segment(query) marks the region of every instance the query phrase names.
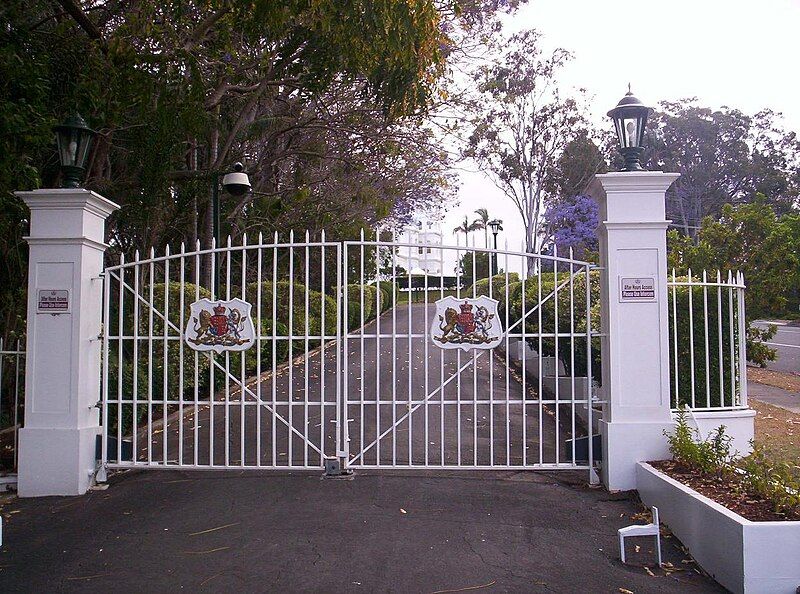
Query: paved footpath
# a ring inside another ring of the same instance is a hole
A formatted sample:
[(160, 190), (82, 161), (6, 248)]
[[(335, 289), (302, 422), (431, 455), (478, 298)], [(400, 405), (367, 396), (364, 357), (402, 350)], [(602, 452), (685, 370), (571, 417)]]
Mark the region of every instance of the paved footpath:
[[(663, 540), (665, 560), (684, 570), (668, 575), (655, 568), (653, 578), (640, 566), (624, 566), (619, 562), (616, 529), (629, 524), (639, 507), (633, 502), (584, 485), (585, 477), (522, 472), (381, 473), (362, 471), (352, 480), (320, 480), (320, 473), (133, 471), (112, 477), (109, 490), (92, 492), (84, 497), (16, 500), (4, 506), (5, 525), (0, 563), (0, 592), (313, 592), (338, 593), (475, 591), (480, 592), (609, 592), (721, 592), (725, 591), (686, 564), (674, 538)], [(652, 560), (647, 541), (643, 541), (639, 561)]]
[(753, 399), (780, 407), (795, 413), (800, 413), (800, 394), (776, 387), (751, 381), (748, 381), (748, 398)]

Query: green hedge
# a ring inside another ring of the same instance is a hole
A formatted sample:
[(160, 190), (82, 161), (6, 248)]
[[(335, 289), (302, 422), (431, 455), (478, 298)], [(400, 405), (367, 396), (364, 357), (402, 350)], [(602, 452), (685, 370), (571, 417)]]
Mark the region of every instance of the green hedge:
[[(277, 322), (276, 331), (284, 333), (279, 336), (289, 336), (290, 301), (291, 303), (291, 334), (302, 336), (306, 334), (306, 324), (308, 324), (308, 332), (313, 335), (320, 335), (322, 327), (323, 302), (324, 304), (325, 334), (332, 335), (336, 333), (336, 303), (333, 298), (313, 289), (307, 289), (305, 285), (295, 282), (290, 286), (289, 281), (280, 281), (273, 285), (272, 281), (262, 281), (260, 287), (262, 325), (265, 320), (271, 322), (274, 313)], [(259, 284), (255, 282), (247, 284), (248, 301), (253, 304), (253, 315), (256, 316), (256, 305), (259, 292)], [(273, 313), (273, 295), (276, 307)], [(270, 327), (267, 336), (273, 335)], [(308, 310), (306, 310), (306, 299), (308, 299)]]
[[(556, 288), (556, 276), (552, 273), (544, 273), (540, 276), (533, 276), (525, 279), (524, 296), (522, 282), (509, 283), (508, 313), (502, 300), (499, 311), (500, 317), (505, 329), (512, 328), (511, 332), (515, 334), (521, 333), (524, 325), (525, 333), (533, 336), (528, 339), (529, 344), (538, 351), (540, 347), (539, 334), (567, 333), (586, 334), (586, 274), (577, 274), (570, 285), (568, 273), (558, 273), (558, 285), (568, 282), (558, 290), (557, 299), (553, 296), (547, 298)], [(558, 337), (558, 355), (568, 371), (572, 368), (573, 357), (572, 352), (574, 347), (574, 372), (576, 376), (585, 376), (587, 372), (587, 340), (584, 335), (574, 338)], [(599, 271), (592, 271), (590, 275), (591, 309), (592, 327), (595, 332), (600, 330), (600, 280)], [(592, 376), (599, 381), (601, 376), (599, 339), (592, 339)], [(556, 340), (552, 337), (541, 337), (541, 352), (542, 356), (555, 356)], [(525, 323), (519, 322), (526, 313)], [(506, 327), (506, 312), (508, 316), (508, 327)]]
[(480, 279), (464, 291), (462, 291), (462, 296), (469, 297), (474, 295), (491, 297), (500, 301), (505, 301), (505, 294), (506, 282), (508, 281), (509, 287), (513, 284), (520, 283), (520, 278), (518, 273), (508, 273), (507, 277), (505, 273), (498, 274), (491, 277), (491, 288), (489, 278)]
[(380, 299), (381, 313), (391, 308), (393, 303), (397, 301), (399, 294), (399, 288), (397, 284), (391, 281), (382, 280), (375, 283), (381, 292), (381, 301)]
[[(179, 282), (170, 282), (166, 289), (168, 308), (166, 314), (168, 321), (168, 336), (172, 338), (167, 342), (165, 367), (164, 330), (164, 319), (155, 312), (165, 313), (165, 285), (161, 283), (152, 285), (153, 304), (152, 327), (152, 343), (147, 338), (150, 326), (151, 310), (144, 301), (138, 301), (138, 332), (137, 369), (134, 374), (134, 339), (128, 338), (122, 339), (122, 399), (133, 400), (134, 377), (137, 383), (137, 400), (162, 400), (164, 396), (164, 380), (166, 367), (167, 400), (178, 401), (181, 373), (180, 353), (181, 341), (174, 338), (179, 334), (176, 328), (182, 333), (190, 317), (190, 307), (199, 291), (200, 298), (211, 296), (205, 288), (189, 283), (183, 285), (184, 307), (182, 325), (180, 308), (181, 286)], [(184, 344), (183, 379), (184, 396), (192, 398), (196, 387), (200, 394), (207, 398), (209, 360), (204, 356), (198, 356), (198, 385), (195, 386), (195, 369), (193, 351)], [(132, 337), (134, 333), (134, 301), (132, 293), (126, 291), (124, 297), (124, 307), (121, 333), (119, 326), (119, 302), (115, 299), (110, 304), (108, 331), (110, 335)], [(120, 340), (114, 339), (109, 341), (108, 366), (108, 384), (109, 394), (113, 399), (117, 398), (120, 375), (119, 354)], [(132, 426), (132, 405), (124, 405), (123, 410), (123, 432), (129, 432)], [(116, 405), (109, 408), (109, 425), (115, 432), (118, 414)], [(146, 301), (150, 301), (150, 286), (144, 286), (139, 293)], [(146, 406), (140, 406), (138, 413), (140, 421), (147, 412)]]
[[(670, 372), (670, 386), (675, 407), (676, 342), (675, 329), (677, 334), (678, 405), (692, 406), (691, 374), (694, 361), (695, 399), (694, 405), (698, 407), (732, 405), (731, 382), (732, 377), (738, 383), (738, 367), (731, 371), (730, 336), (730, 306), (727, 289), (723, 289), (719, 305), (716, 288), (707, 288), (707, 317), (704, 308), (704, 289), (700, 287), (691, 287), (692, 308), (692, 326), (689, 319), (689, 302), (690, 288), (686, 285), (668, 289), (668, 306), (670, 323), (669, 340)], [(739, 322), (737, 301), (734, 295), (733, 310), (733, 326), (736, 334)], [(709, 389), (707, 394), (706, 385), (706, 354), (708, 358)], [(722, 329), (722, 359), (719, 352), (720, 321)], [(706, 348), (705, 329), (707, 324), (708, 330), (708, 348)], [(722, 390), (720, 390), (720, 362), (722, 369)], [(675, 325), (674, 310), (677, 310), (677, 329)], [(687, 277), (675, 279), (685, 283)], [(734, 351), (734, 362), (739, 354)], [(720, 399), (724, 393), (724, 404)], [(673, 298), (676, 302), (673, 308)]]

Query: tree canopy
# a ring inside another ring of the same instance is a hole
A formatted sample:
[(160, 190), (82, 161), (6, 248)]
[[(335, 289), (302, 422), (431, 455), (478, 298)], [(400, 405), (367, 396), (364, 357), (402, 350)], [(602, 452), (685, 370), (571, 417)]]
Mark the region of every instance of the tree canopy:
[[(23, 294), (26, 210), (10, 192), (58, 184), (58, 166), (51, 127), (76, 110), (99, 132), (85, 183), (123, 206), (109, 221), (111, 251), (145, 251), (181, 241), (211, 243), (211, 185), (236, 161), (244, 162), (256, 192), (237, 199), (226, 195), (222, 201), (223, 235), (330, 227), (330, 237), (383, 221), (404, 222), (414, 209), (439, 206), (454, 191), (447, 157), (426, 115), (440, 97), (448, 60), (470, 36), (489, 27), (497, 11), (512, 10), (518, 3), (487, 0), (356, 0), (351, 2), (292, 0), (141, 0), (132, 3), (109, 0), (8, 0), (0, 10), (0, 199), (6, 216), (2, 222), (3, 285)], [(4, 293), (5, 304), (14, 300)]]
[(557, 83), (557, 75), (571, 55), (561, 48), (548, 55), (541, 49), (540, 36), (535, 30), (529, 30), (504, 38), (498, 38), (490, 59), (471, 74), (476, 87), (475, 96), (469, 105), (471, 131), (464, 152), (465, 156), (474, 160), (504, 194), (513, 202), (520, 214), (526, 232), (525, 243), (527, 251), (538, 252), (542, 245), (542, 222), (547, 200), (552, 194), (552, 178), (558, 170), (558, 162), (571, 142), (585, 134), (588, 127), (579, 99), (563, 94)]
[(757, 195), (752, 202), (735, 206), (728, 204), (722, 207), (720, 218), (706, 217), (703, 221), (695, 242), (673, 230), (669, 233), (669, 265), (684, 274), (689, 268), (700, 274), (702, 270), (743, 271), (748, 289), (747, 294), (748, 318), (753, 319), (764, 316), (781, 315), (788, 309), (796, 311), (800, 303), (798, 292), (800, 285), (800, 213), (793, 213), (777, 216), (764, 195)]
[(699, 106), (695, 98), (672, 102), (661, 102), (651, 121), (648, 156), (649, 168), (680, 172), (681, 176), (668, 192), (667, 216), (687, 235), (694, 236), (705, 216), (720, 216), (723, 205), (746, 202), (758, 192), (779, 213), (788, 212), (798, 201), (800, 194), (800, 144), (795, 133), (784, 129), (780, 124), (779, 114), (766, 109), (750, 116), (737, 109), (724, 107), (717, 110)]

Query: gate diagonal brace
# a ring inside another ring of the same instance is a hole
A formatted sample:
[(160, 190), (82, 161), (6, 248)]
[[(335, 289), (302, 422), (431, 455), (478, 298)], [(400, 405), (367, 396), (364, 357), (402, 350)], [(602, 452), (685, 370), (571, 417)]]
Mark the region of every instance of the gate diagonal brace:
[(363, 458), (363, 455), (380, 441), (384, 437), (397, 427), (417, 410), (427, 402), (453, 380), (459, 376), (462, 372), (476, 361), (486, 351), (482, 351), (476, 354), (474, 358), (469, 360), (451, 375), (446, 381), (442, 382), (440, 386), (433, 391), (411, 408), (373, 441), (359, 452), (354, 458), (350, 460), (350, 464), (356, 463), (358, 459)]
[[(203, 353), (211, 363), (225, 375), (227, 379), (231, 380), (238, 385), (242, 393), (246, 393), (252, 397), (258, 404), (266, 409), (273, 414), (275, 418), (280, 420), (288, 429), (299, 437), (313, 450), (317, 452), (320, 456), (324, 455), (320, 448), (313, 443), (304, 435), (294, 427), (281, 415), (270, 406), (269, 403), (264, 401), (243, 382), (238, 378), (233, 375), (220, 363), (212, 356), (207, 353)], [(183, 339), (183, 332), (151, 303), (132, 288), (128, 283), (121, 280), (119, 275), (115, 275), (118, 281), (146, 306), (152, 310), (154, 314), (158, 316)]]

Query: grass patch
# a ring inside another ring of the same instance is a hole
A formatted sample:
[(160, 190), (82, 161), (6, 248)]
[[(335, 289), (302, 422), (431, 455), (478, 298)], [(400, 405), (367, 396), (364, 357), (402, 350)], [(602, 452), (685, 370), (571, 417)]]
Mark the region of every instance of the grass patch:
[(800, 374), (775, 371), (758, 367), (748, 366), (747, 371), (747, 375), (749, 380), (762, 384), (780, 388), (792, 392), (800, 393)]
[(772, 460), (790, 465), (795, 476), (800, 480), (800, 415), (779, 407), (751, 399), (748, 404), (756, 411), (755, 428), (755, 442), (763, 448), (765, 455)]

